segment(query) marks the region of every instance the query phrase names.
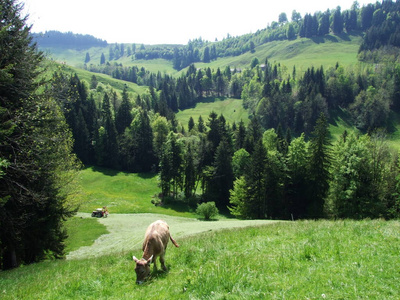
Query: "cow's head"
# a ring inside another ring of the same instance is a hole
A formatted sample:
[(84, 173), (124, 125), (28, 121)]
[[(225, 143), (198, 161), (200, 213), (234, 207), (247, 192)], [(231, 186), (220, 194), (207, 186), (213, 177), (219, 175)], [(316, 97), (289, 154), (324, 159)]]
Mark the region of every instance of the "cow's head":
[(152, 261), (153, 257), (152, 255), (148, 260), (146, 260), (143, 258), (139, 260), (134, 256), (133, 255), (133, 259), (136, 263), (135, 271), (137, 276), (136, 283), (138, 284), (142, 284), (148, 276), (150, 273), (150, 265)]

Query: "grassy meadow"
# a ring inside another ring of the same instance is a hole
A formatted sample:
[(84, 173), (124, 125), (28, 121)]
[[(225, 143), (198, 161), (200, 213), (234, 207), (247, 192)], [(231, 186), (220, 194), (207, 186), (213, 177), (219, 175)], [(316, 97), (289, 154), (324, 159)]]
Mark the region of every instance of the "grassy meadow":
[(233, 124), (234, 122), (239, 123), (241, 119), (246, 126), (249, 122), (249, 116), (247, 110), (243, 108), (242, 101), (241, 99), (225, 98), (215, 98), (211, 99), (206, 99), (202, 102), (197, 103), (195, 107), (187, 109), (180, 111), (176, 114), (176, 118), (187, 130), (190, 117), (197, 123), (200, 115), (205, 123), (206, 123), (211, 112), (215, 111), (218, 115), (222, 114), (228, 123)]
[(152, 197), (160, 192), (157, 174), (147, 173), (129, 173), (94, 167), (84, 168), (80, 173), (80, 180), (82, 192), (80, 203), (81, 203), (79, 211), (89, 213), (95, 209), (107, 206), (111, 214), (118, 213), (150, 213), (172, 215), (186, 217), (194, 217), (193, 213), (190, 212), (190, 208), (184, 204), (175, 204), (160, 206), (155, 206), (151, 203)]
[(15, 270), (0, 273), (0, 289), (1, 299), (213, 299), (398, 299), (400, 274), (400, 223), (396, 221), (371, 220), (359, 221), (342, 220), (344, 221), (310, 221), (280, 222), (262, 226), (208, 232), (179, 239), (180, 248), (169, 246), (166, 257), (168, 272), (153, 272), (149, 281), (142, 285), (135, 285), (134, 265), (131, 256), (140, 254), (140, 249), (89, 259), (51, 261), (25, 266)]

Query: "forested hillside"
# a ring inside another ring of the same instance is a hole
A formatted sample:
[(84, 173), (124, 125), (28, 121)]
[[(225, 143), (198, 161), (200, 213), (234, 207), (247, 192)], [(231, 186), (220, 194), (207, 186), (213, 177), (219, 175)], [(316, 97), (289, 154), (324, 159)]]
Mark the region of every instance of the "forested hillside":
[(33, 33), (32, 35), (33, 41), (37, 43), (40, 48), (45, 48), (54, 47), (72, 49), (78, 49), (78, 50), (91, 48), (92, 47), (103, 47), (107, 46), (107, 42), (90, 35), (75, 34), (71, 32), (64, 33), (57, 31), (47, 31), (43, 33)]
[[(398, 49), (394, 43), (400, 18), (398, 4), (390, 0), (360, 8), (355, 4), (351, 10), (342, 13), (338, 7), (328, 19), (328, 12), (308, 15), (303, 19), (299, 15), (290, 23), (284, 20), (264, 32), (277, 32), (286, 26), (298, 24), (296, 34), (311, 38), (329, 33), (340, 34), (344, 31), (365, 30), (367, 38), (371, 32), (384, 27), (390, 37), (386, 42), (376, 43), (367, 50), (360, 46), (360, 58), (367, 63), (345, 67), (338, 63), (332, 68), (312, 67), (301, 73), (294, 68), (288, 71), (278, 62), (254, 58), (245, 70), (227, 67), (223, 69), (197, 68), (193, 63), (178, 77), (159, 72), (154, 73), (135, 66), (126, 67), (117, 63), (102, 62), (90, 65), (88, 70), (108, 74), (118, 79), (150, 87), (147, 92), (133, 97), (125, 90), (121, 93), (96, 88), (96, 74), (89, 83), (82, 82), (78, 76), (55, 73), (52, 83), (53, 98), (58, 99), (75, 138), (74, 149), (84, 164), (91, 164), (133, 172), (159, 172), (163, 201), (186, 201), (192, 203), (214, 200), (222, 210), (228, 206), (233, 214), (246, 218), (314, 218), (327, 216), (360, 218), (369, 217), (394, 217), (399, 213), (397, 174), (397, 155), (388, 148), (385, 137), (393, 130), (390, 115), (399, 113), (400, 67), (397, 62)], [(248, 126), (239, 120), (229, 125), (223, 116), (216, 113), (189, 120), (187, 129), (176, 121), (175, 113), (211, 97), (231, 97), (241, 99), (252, 118)], [(349, 123), (365, 134), (360, 136), (349, 132), (343, 132), (339, 140), (331, 142), (327, 124), (339, 111), (345, 111)], [(124, 55), (125, 47), (117, 46), (109, 53)], [(379, 64), (370, 64), (371, 57), (380, 57)], [(188, 45), (203, 45), (203, 41), (196, 40)], [(213, 43), (216, 49), (222, 45), (224, 41)], [(260, 32), (250, 36), (254, 39), (260, 36)], [(228, 38), (232, 42), (240, 38)]]

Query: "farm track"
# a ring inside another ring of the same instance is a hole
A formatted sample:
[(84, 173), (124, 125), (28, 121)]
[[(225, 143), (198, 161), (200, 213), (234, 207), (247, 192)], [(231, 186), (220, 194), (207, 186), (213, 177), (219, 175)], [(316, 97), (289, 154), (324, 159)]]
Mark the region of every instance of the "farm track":
[[(122, 253), (131, 251), (135, 251), (135, 256), (140, 255), (141, 247), (145, 231), (149, 224), (158, 219), (163, 219), (169, 224), (171, 234), (177, 241), (180, 244), (179, 238), (214, 230), (245, 227), (271, 224), (277, 221), (265, 220), (245, 220), (227, 219), (216, 221), (202, 221), (195, 219), (155, 214), (110, 214), (108, 218), (102, 218), (97, 220), (102, 224), (106, 226), (109, 233), (103, 235), (96, 239), (92, 245), (83, 247), (71, 252), (67, 255), (67, 259), (80, 259), (93, 258), (115, 253)], [(78, 213), (77, 217), (87, 218), (91, 217), (89, 213)]]

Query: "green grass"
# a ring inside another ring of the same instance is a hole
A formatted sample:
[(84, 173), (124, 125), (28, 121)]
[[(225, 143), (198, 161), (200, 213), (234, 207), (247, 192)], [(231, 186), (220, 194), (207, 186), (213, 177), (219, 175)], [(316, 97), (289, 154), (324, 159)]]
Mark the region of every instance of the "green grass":
[(197, 125), (199, 116), (202, 116), (203, 121), (207, 122), (209, 116), (212, 111), (216, 112), (219, 116), (222, 113), (228, 123), (233, 124), (235, 121), (237, 125), (242, 119), (246, 126), (249, 122), (248, 112), (244, 109), (242, 104), (242, 100), (229, 98), (227, 99), (214, 98), (210, 99), (207, 99), (202, 102), (197, 103), (195, 107), (179, 111), (176, 115), (177, 120), (187, 129), (189, 119), (191, 116)]
[(331, 135), (331, 139), (333, 143), (334, 142), (339, 139), (342, 134), (346, 131), (349, 133), (353, 132), (360, 133), (357, 129), (351, 122), (351, 118), (348, 113), (344, 110), (343, 110), (339, 108), (331, 112), (331, 114), (329, 122), (329, 131)]
[(154, 206), (151, 202), (153, 196), (161, 192), (158, 186), (158, 178), (157, 174), (147, 173), (129, 173), (116, 171), (108, 169), (89, 167), (81, 171), (81, 188), (82, 190), (80, 211), (90, 213), (95, 209), (100, 207), (107, 206), (111, 214), (116, 213), (151, 213), (189, 217), (196, 217), (184, 203), (167, 205), (162, 207), (158, 206)]
[(143, 285), (136, 285), (132, 255), (138, 255), (138, 249), (95, 259), (52, 261), (36, 264), (0, 273), (0, 293), (2, 299), (264, 299), (398, 299), (398, 283), (400, 279), (400, 223), (396, 221), (302, 221), (277, 223), (265, 226), (219, 231), (213, 231), (179, 240), (180, 248), (169, 246), (166, 257), (166, 262), (169, 272), (152, 272), (152, 278)]
[(82, 247), (92, 245), (95, 240), (100, 236), (108, 233), (106, 226), (98, 222), (98, 220), (94, 218), (88, 218), (74, 217), (67, 220), (65, 224), (68, 233), (68, 237), (65, 243), (66, 245), (66, 253), (76, 250)]
[(224, 68), (227, 66), (239, 68), (249, 68), (251, 62), (253, 58), (259, 58), (260, 64), (264, 63), (266, 58), (271, 62), (281, 63), (290, 75), (295, 65), (297, 74), (301, 74), (312, 66), (317, 67), (324, 66), (325, 70), (336, 65), (338, 61), (342, 66), (354, 65), (358, 63), (357, 54), (362, 38), (358, 35), (350, 35), (344, 34), (339, 36), (329, 35), (323, 37), (311, 39), (301, 38), (290, 41), (287, 40), (270, 42), (257, 47), (254, 53), (248, 52), (236, 57), (227, 57), (218, 59), (208, 64), (200, 63), (196, 63), (196, 67), (201, 68), (211, 67), (211, 69)]
[[(262, 64), (267, 57), (271, 62), (278, 62), (285, 66), (290, 74), (295, 64), (298, 74), (300, 74), (308, 68), (312, 66), (319, 67), (323, 65), (325, 69), (332, 67), (338, 62), (344, 66), (358, 64), (357, 55), (362, 38), (358, 33), (352, 34), (343, 34), (339, 36), (331, 35), (310, 39), (300, 38), (290, 41), (286, 40), (282, 41), (275, 41), (264, 44), (257, 47), (255, 53), (248, 52), (238, 56), (220, 58), (207, 64), (199, 62), (195, 63), (196, 67), (201, 68), (222, 69), (228, 66), (239, 68), (248, 68), (253, 58), (258, 58)], [(82, 50), (61, 49), (57, 48), (45, 49), (51, 57), (60, 62), (65, 62), (69, 65), (79, 68), (83, 68), (87, 51), (91, 58), (90, 64), (99, 65), (101, 53), (104, 53), (107, 59), (109, 52), (109, 46), (102, 48), (98, 47)], [(172, 75), (179, 75), (186, 70), (178, 71), (173, 69), (171, 61), (161, 59), (151, 60), (133, 60), (129, 57), (124, 56), (114, 62), (121, 63), (125, 66), (134, 66), (143, 67), (154, 73), (160, 72)]]
[[(97, 238), (94, 242), (71, 252), (67, 253), (67, 259), (84, 259), (94, 257), (100, 257), (111, 254), (117, 254), (129, 251), (133, 249), (137, 249), (134, 255), (139, 256), (144, 234), (149, 224), (159, 219), (163, 219), (169, 224), (171, 234), (176, 240), (180, 240), (185, 237), (213, 230), (261, 225), (273, 223), (275, 221), (267, 220), (243, 220), (231, 219), (221, 216), (217, 217), (218, 221), (207, 222), (194, 218), (171, 216), (160, 214), (142, 213), (144, 214), (111, 214), (106, 218), (96, 219), (99, 223), (107, 228), (108, 233)], [(78, 213), (78, 216), (84, 219), (91, 218), (90, 214)]]
[(99, 84), (105, 88), (109, 86), (121, 94), (125, 86), (127, 86), (127, 92), (135, 94), (140, 94), (144, 93), (148, 87), (140, 86), (134, 83), (115, 79), (108, 75), (97, 73), (93, 73), (80, 68), (74, 67), (67, 65), (58, 63), (50, 60), (46, 60), (44, 64), (45, 73), (44, 76), (49, 79), (53, 74), (55, 72), (61, 71), (72, 75), (77, 74), (80, 80), (86, 81), (88, 88), (90, 85), (91, 79), (93, 75), (95, 75)]

